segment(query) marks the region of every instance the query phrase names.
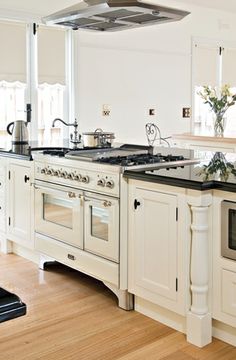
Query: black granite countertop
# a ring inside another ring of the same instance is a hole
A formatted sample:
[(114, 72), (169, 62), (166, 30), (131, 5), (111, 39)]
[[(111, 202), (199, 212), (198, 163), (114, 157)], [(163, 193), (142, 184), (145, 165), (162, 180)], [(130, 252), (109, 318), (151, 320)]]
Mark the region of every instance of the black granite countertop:
[(4, 146), (0, 148), (0, 156), (14, 158), (24, 160), (29, 160), (29, 161), (33, 160), (33, 153), (37, 151), (43, 151), (52, 149), (59, 150), (70, 150), (74, 149), (72, 148), (67, 140), (61, 142), (61, 144), (55, 145), (57, 146), (51, 145), (38, 143), (37, 141), (33, 141), (28, 143), (29, 144), (16, 144), (12, 145), (11, 143), (4, 144)]
[(212, 189), (219, 189), (225, 191), (236, 192), (236, 153), (227, 153), (198, 150), (192, 150), (172, 148), (165, 148), (161, 147), (156, 150), (163, 154), (182, 155), (189, 159), (199, 159), (199, 163), (194, 165), (188, 165), (183, 168), (178, 168), (162, 169), (151, 171), (139, 171), (130, 169), (124, 172), (124, 177), (139, 180), (186, 188), (202, 191)]

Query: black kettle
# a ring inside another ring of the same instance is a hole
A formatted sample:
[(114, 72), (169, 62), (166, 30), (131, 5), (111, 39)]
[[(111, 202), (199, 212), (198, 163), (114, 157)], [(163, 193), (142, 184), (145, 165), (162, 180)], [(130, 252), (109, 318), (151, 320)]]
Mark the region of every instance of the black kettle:
[(17, 120), (17, 121), (9, 123), (7, 126), (7, 131), (12, 137), (12, 144), (28, 144), (28, 139), (29, 141), (28, 135), (27, 122), (26, 122), (22, 120)]

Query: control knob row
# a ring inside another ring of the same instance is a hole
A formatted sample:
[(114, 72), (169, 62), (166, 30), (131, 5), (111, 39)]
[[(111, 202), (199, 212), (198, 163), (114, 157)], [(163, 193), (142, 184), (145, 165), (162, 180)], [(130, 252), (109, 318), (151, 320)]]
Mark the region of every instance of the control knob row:
[(78, 174), (72, 173), (74, 172), (69, 173), (66, 171), (57, 170), (46, 168), (42, 168), (41, 170), (41, 174), (49, 175), (59, 177), (66, 179), (68, 179), (77, 181), (85, 183), (89, 183), (89, 176), (85, 175), (85, 176), (80, 175), (82, 174)]
[(112, 188), (110, 189), (114, 188), (114, 184), (115, 185), (113, 180), (109, 180), (107, 181), (104, 179), (99, 179), (97, 182), (97, 184), (98, 186)]

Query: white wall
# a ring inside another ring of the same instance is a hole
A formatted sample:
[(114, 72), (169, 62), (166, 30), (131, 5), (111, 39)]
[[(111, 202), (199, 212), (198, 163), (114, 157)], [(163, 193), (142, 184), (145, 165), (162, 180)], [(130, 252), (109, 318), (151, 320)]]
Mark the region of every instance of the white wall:
[[(191, 15), (179, 22), (160, 25), (112, 33), (102, 33), (83, 31), (77, 32), (78, 42), (78, 90), (76, 95), (77, 103), (77, 116), (80, 122), (81, 131), (93, 130), (99, 126), (107, 131), (114, 131), (116, 135), (116, 140), (122, 142), (146, 143), (144, 125), (148, 122), (155, 122), (160, 128), (164, 137), (172, 134), (190, 131), (190, 125), (191, 119), (182, 119), (182, 107), (191, 106), (191, 45), (192, 37), (200, 37), (232, 41), (236, 41), (236, 30), (235, 13), (228, 13), (182, 4), (175, 7), (191, 11)], [(102, 104), (109, 104), (111, 111), (111, 115), (107, 117), (102, 116)], [(148, 108), (156, 108), (156, 116), (148, 116)], [(173, 6), (178, 3), (174, 1), (165, 1), (165, 5)]]

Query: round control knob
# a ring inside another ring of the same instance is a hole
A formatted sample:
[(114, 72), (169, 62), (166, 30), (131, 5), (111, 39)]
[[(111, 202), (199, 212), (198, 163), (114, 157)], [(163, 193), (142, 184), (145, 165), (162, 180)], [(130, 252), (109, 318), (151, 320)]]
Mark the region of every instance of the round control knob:
[(63, 172), (60, 170), (58, 170), (58, 177), (63, 177)]
[(70, 173), (64, 172), (66, 173), (64, 177), (67, 179), (70, 179)]
[(114, 184), (115, 185), (113, 180), (108, 180), (106, 183), (106, 187), (111, 188), (111, 189), (114, 188)]
[(55, 170), (53, 174), (55, 176), (59, 177), (59, 171), (57, 170)]
[(83, 183), (89, 183), (89, 178), (86, 174), (86, 176), (83, 176), (81, 180)]
[(65, 171), (63, 171), (61, 176), (66, 179), (68, 175), (69, 174)]
[(73, 177), (72, 173), (68, 173), (67, 175), (67, 179), (73, 180), (72, 179), (72, 175)]
[(42, 173), (40, 174), (46, 174), (46, 168), (42, 168), (40, 172)]
[(82, 179), (82, 176), (79, 174), (77, 174), (74, 176), (74, 180), (79, 181), (83, 180)]
[(51, 170), (47, 168), (45, 168), (45, 173), (46, 175), (50, 175), (51, 174)]
[(100, 179), (97, 181), (97, 185), (103, 187), (105, 186), (105, 179)]

